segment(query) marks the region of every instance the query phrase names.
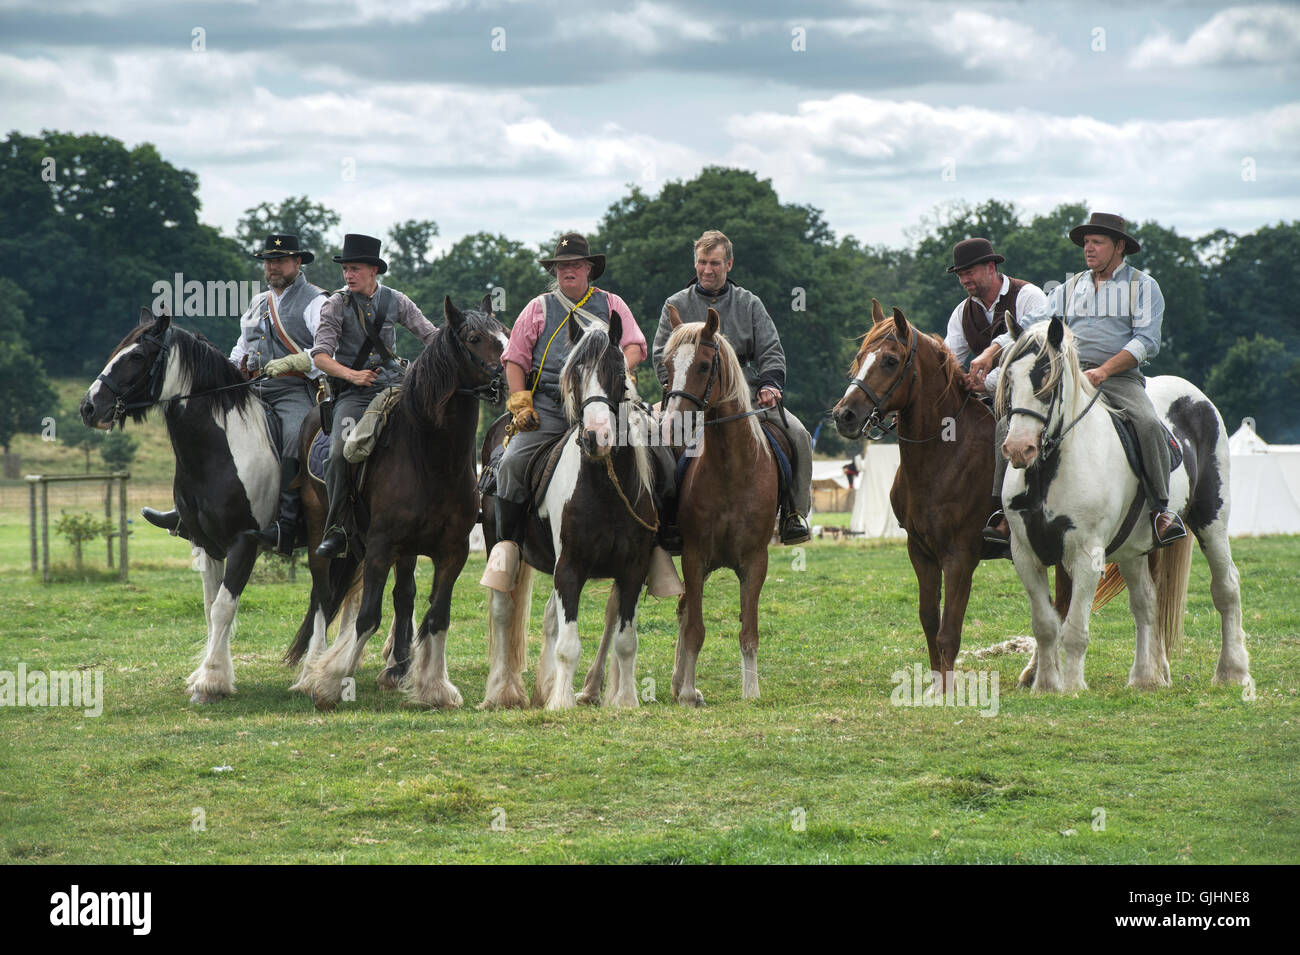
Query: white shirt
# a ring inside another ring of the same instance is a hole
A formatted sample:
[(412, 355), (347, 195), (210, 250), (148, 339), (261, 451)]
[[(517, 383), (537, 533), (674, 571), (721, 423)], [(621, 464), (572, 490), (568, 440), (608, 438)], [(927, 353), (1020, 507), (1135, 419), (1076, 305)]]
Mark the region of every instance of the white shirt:
[[(978, 356), (972, 354), (963, 329), (963, 315), (969, 298), (961, 301), (951, 313), (944, 342), (964, 369), (968, 368), (970, 360)], [(1037, 286), (1027, 282), (1016, 296), (1015, 315), (1022, 316), (1045, 310), (1048, 304), (1046, 294)], [(986, 390), (994, 392), (1001, 369), (995, 367), (985, 379)], [(985, 305), (982, 300), (975, 299), (976, 303), (983, 312), (987, 323), (991, 325), (994, 320), (993, 310)], [(1004, 274), (994, 305), (1009, 290), (1010, 278)]]
[[(240, 319), (241, 334), (231, 351), (229, 358), (237, 367), (248, 352), (248, 337), (252, 333), (261, 331), (265, 315), (264, 304), (267, 294), (276, 294), (277, 314), (279, 304), (288, 288), (281, 291), (270, 289), (261, 292), (251, 300), (249, 308)], [(321, 309), (328, 295), (315, 295), (304, 310), (303, 317), (307, 329), (314, 337), (319, 325)], [(314, 364), (306, 374), (313, 379), (319, 377), (321, 373)], [(302, 350), (310, 351), (310, 345)]]

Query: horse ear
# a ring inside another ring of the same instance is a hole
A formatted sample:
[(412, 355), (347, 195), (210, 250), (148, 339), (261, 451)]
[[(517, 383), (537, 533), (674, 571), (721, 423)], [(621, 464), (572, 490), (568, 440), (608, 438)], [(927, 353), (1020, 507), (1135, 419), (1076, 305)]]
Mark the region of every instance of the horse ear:
[(666, 306), (669, 317), (670, 325), (674, 330), (683, 323), (682, 322), (675, 306), (669, 304)]
[(900, 337), (906, 336), (908, 332), (908, 323), (904, 315), (900, 309), (895, 306), (892, 310), (892, 315), (897, 333)]
[(1048, 331), (1048, 342), (1054, 348), (1059, 349), (1062, 343), (1064, 334), (1064, 322), (1058, 317), (1054, 316), (1051, 320)]
[(874, 298), (872, 300), (872, 315), (873, 325), (884, 320), (884, 316), (882, 308), (878, 300)]
[(1019, 338), (1023, 331), (1022, 327), (1010, 312), (1005, 313), (1007, 330), (1013, 341)]
[(138, 324), (142, 326), (147, 326), (151, 325), (155, 322), (156, 318), (152, 311), (147, 307), (142, 306)]
[(608, 334), (609, 341), (611, 346), (617, 348), (621, 345), (623, 334), (623, 319), (617, 311), (611, 310)]
[(719, 314), (713, 307), (708, 308), (703, 338), (708, 339), (712, 339), (716, 334), (718, 330), (720, 322)]
[(454, 328), (458, 328), (463, 324), (464, 320), (462, 313), (456, 308), (449, 295), (445, 295), (443, 305), (444, 315), (450, 325)]
[(484, 295), (480, 303), (479, 310), (480, 311), (490, 316), (493, 315), (491, 304), (491, 293), (489, 293)]

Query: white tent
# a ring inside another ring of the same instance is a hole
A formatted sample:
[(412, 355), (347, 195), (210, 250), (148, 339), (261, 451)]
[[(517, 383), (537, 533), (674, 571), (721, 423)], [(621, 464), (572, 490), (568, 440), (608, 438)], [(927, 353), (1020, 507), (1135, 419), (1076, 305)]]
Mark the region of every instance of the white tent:
[(1229, 536), (1273, 534), (1300, 534), (1300, 445), (1270, 445), (1257, 435), (1246, 421), (1230, 438), (1231, 506), (1229, 521)]
[(898, 524), (889, 499), (889, 495), (899, 463), (899, 446), (867, 441), (863, 454), (855, 460), (860, 472), (850, 526), (853, 533), (872, 538), (906, 538), (906, 533)]

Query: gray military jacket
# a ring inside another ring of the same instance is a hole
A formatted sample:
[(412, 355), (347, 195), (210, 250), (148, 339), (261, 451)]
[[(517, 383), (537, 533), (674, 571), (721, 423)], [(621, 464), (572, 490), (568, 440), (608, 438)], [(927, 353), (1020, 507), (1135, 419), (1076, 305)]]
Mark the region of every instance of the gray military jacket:
[(673, 305), (683, 322), (705, 322), (709, 306), (718, 312), (721, 322), (721, 330), (733, 347), (741, 364), (753, 397), (762, 386), (771, 385), (784, 392), (786, 369), (785, 357), (775, 325), (760, 299), (751, 292), (728, 280), (725, 290), (718, 295), (704, 294), (696, 283), (669, 297), (664, 305), (654, 340), (652, 353), (654, 368), (663, 386), (667, 389), (669, 374), (663, 363), (664, 350), (672, 329), (667, 306)]

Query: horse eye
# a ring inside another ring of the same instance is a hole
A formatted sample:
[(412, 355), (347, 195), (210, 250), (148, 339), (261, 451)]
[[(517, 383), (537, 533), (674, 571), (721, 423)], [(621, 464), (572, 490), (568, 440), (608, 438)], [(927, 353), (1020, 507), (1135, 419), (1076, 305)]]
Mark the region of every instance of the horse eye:
[(897, 357), (890, 355), (885, 358), (883, 363), (886, 368), (891, 368), (895, 367), (899, 364)]
[(697, 366), (697, 371), (701, 373), (707, 373), (709, 369), (708, 363), (702, 362)]

